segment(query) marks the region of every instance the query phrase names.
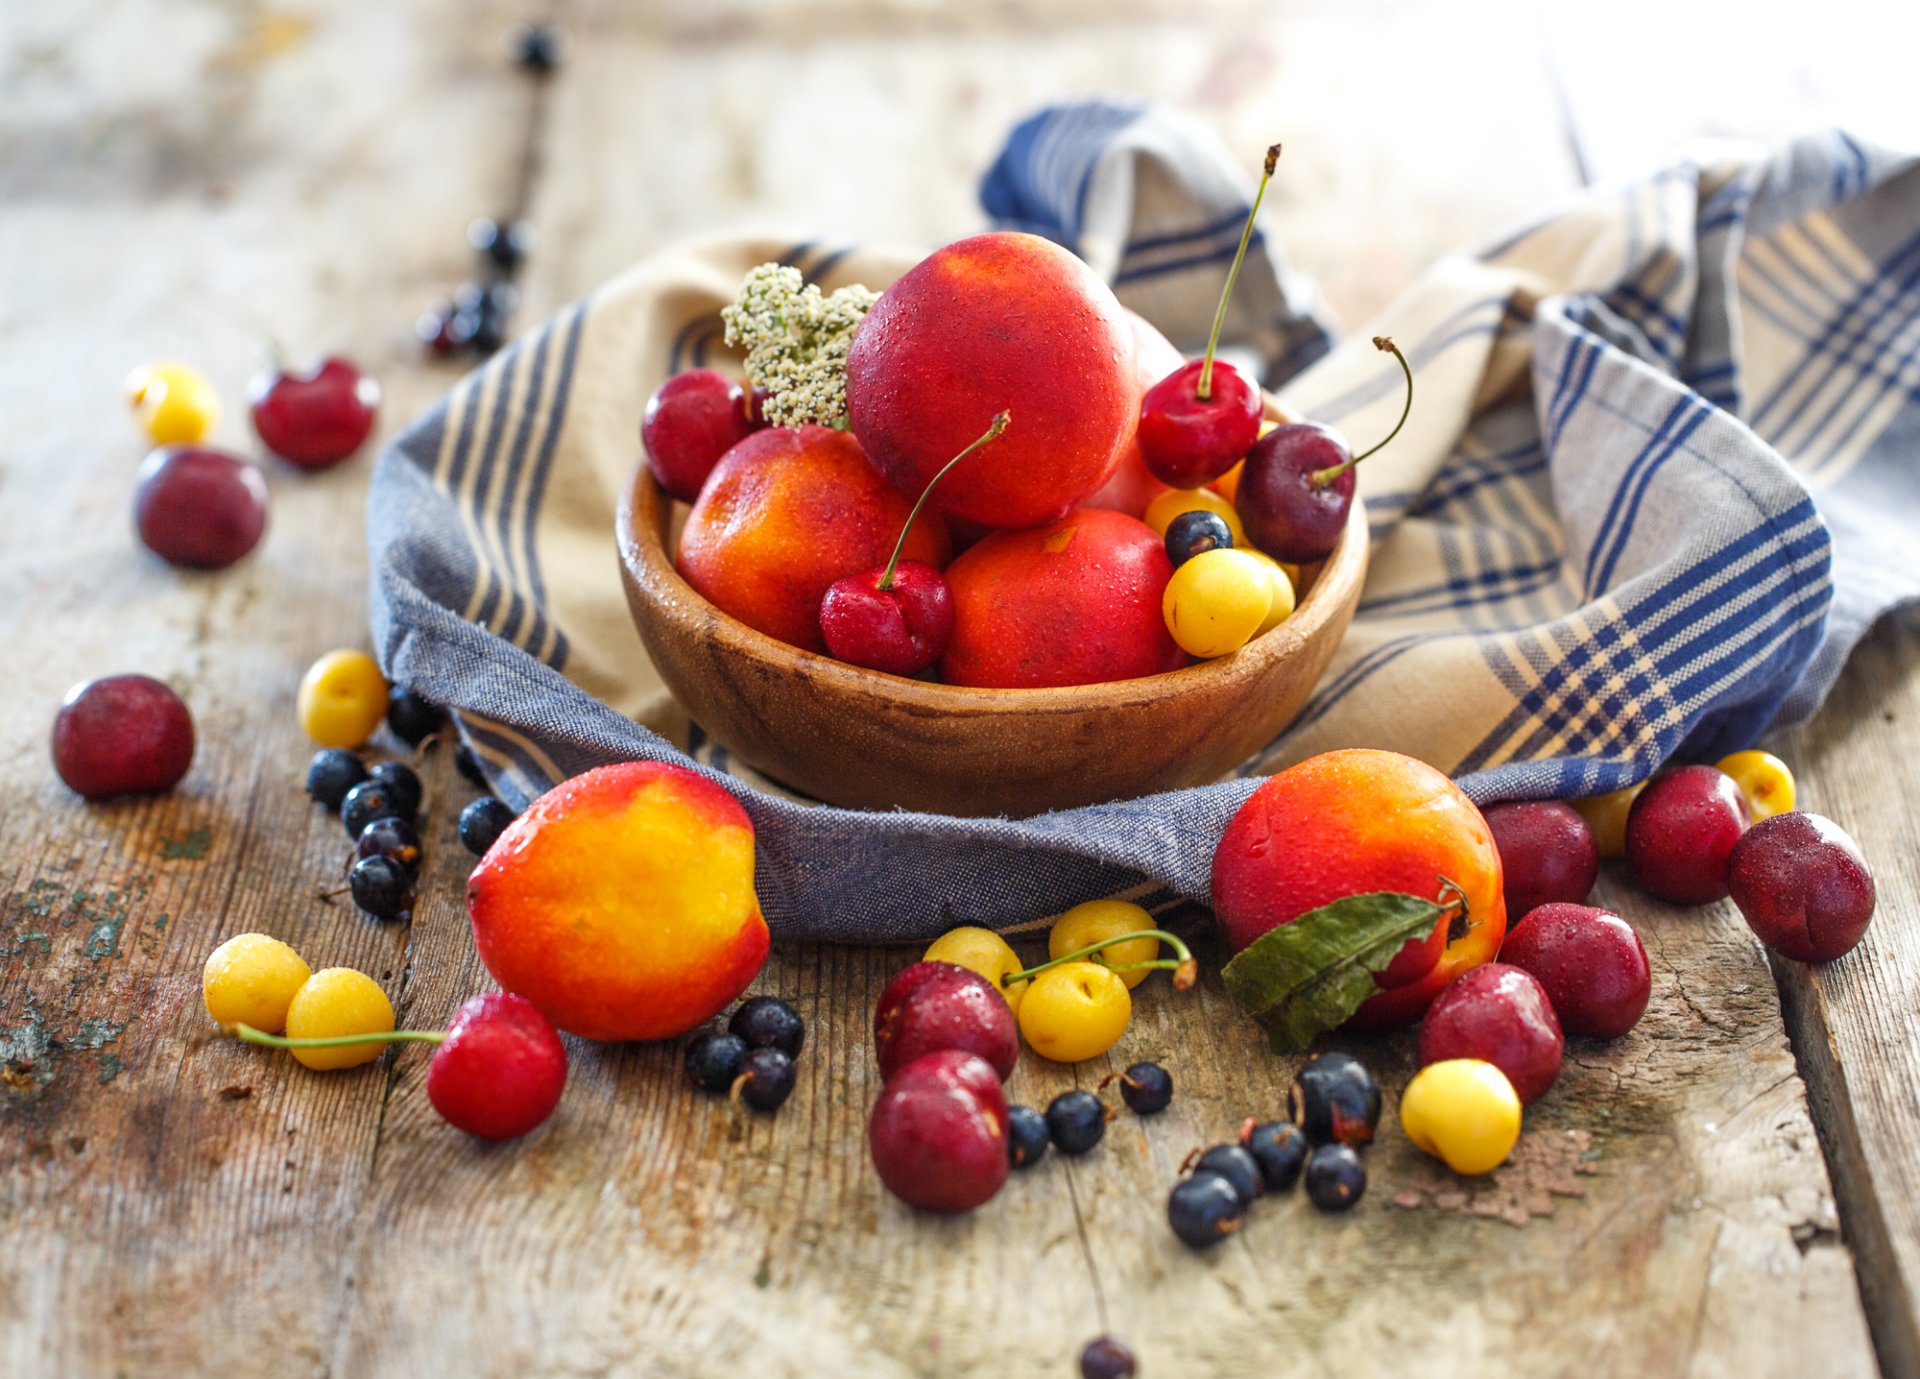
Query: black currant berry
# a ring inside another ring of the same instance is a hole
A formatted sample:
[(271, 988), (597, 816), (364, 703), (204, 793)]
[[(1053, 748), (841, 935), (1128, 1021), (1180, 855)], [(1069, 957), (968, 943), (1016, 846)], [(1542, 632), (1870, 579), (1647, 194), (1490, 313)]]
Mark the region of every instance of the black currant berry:
[(1304, 1133), (1290, 1122), (1275, 1121), (1249, 1125), (1242, 1133), (1242, 1143), (1258, 1164), (1266, 1190), (1273, 1192), (1282, 1192), (1290, 1189), (1298, 1178), (1310, 1148)]
[(531, 249), (533, 234), (531, 225), (523, 220), (502, 220), (491, 218), (480, 218), (471, 222), (468, 228), (468, 238), (473, 247), (499, 268), (510, 271), (516, 267)]
[(1289, 1116), (1315, 1146), (1331, 1142), (1357, 1146), (1371, 1142), (1382, 1110), (1381, 1090), (1364, 1065), (1345, 1053), (1330, 1052), (1313, 1055), (1300, 1071), (1289, 1091)]
[(429, 352), (439, 358), (450, 357), (460, 347), (453, 328), (456, 313), (450, 303), (438, 303), (417, 318), (415, 328), (416, 337)]
[(1081, 1089), (1064, 1093), (1054, 1099), (1047, 1108), (1045, 1119), (1052, 1142), (1064, 1155), (1077, 1156), (1089, 1151), (1099, 1143), (1103, 1136), (1108, 1114), (1106, 1107), (1092, 1092)]
[(1357, 1152), (1347, 1144), (1329, 1143), (1316, 1147), (1307, 1160), (1304, 1173), (1304, 1188), (1309, 1200), (1322, 1211), (1337, 1212), (1351, 1209), (1365, 1193), (1367, 1182), (1365, 1166)]
[(747, 1044), (737, 1036), (723, 1029), (709, 1028), (695, 1035), (686, 1048), (685, 1067), (690, 1082), (701, 1090), (714, 1093), (726, 1092), (740, 1073), (749, 1051)]
[(311, 760), (306, 781), (307, 792), (314, 801), (336, 811), (349, 791), (368, 777), (367, 768), (357, 755), (345, 749), (329, 748), (317, 752)]
[(1191, 1248), (1204, 1248), (1217, 1244), (1241, 1225), (1248, 1205), (1225, 1178), (1209, 1173), (1184, 1179), (1174, 1186), (1168, 1200), (1168, 1220), (1176, 1236)]
[(441, 728), (446, 723), (446, 711), (409, 688), (402, 687), (395, 690), (389, 700), (386, 718), (389, 727), (397, 737), (410, 746), (417, 746), (426, 738)]
[(796, 1068), (791, 1058), (777, 1047), (753, 1048), (745, 1057), (735, 1083), (740, 1100), (756, 1111), (770, 1113), (778, 1109), (793, 1091), (797, 1080)]
[(1164, 1110), (1172, 1100), (1173, 1086), (1170, 1074), (1161, 1066), (1151, 1062), (1141, 1062), (1130, 1066), (1123, 1073), (1104, 1079), (1102, 1083), (1117, 1078), (1120, 1084), (1120, 1094), (1126, 1105), (1138, 1115), (1145, 1116), (1156, 1114)]
[(413, 825), (398, 817), (375, 818), (365, 827), (354, 844), (353, 855), (356, 859), (380, 856), (398, 863), (404, 868), (409, 878), (417, 876), (423, 854), (419, 837)]
[(732, 1015), (727, 1028), (747, 1042), (750, 1047), (777, 1049), (791, 1059), (798, 1056), (805, 1039), (805, 1024), (797, 1011), (785, 1001), (773, 996), (756, 996), (745, 1001)]
[(380, 781), (369, 779), (355, 786), (347, 792), (340, 805), (340, 819), (348, 834), (356, 843), (367, 825), (380, 818), (403, 818), (406, 814), (399, 806), (386, 786)]
[(402, 918), (409, 914), (413, 903), (411, 876), (403, 865), (388, 857), (374, 855), (360, 858), (351, 869), (348, 880), (353, 899), (360, 909), (377, 918), (386, 919)]
[(370, 772), (370, 779), (383, 785), (391, 799), (404, 816), (411, 820), (417, 816), (424, 797), (424, 788), (416, 772), (402, 761), (387, 761), (374, 766)]
[(1234, 548), (1231, 530), (1219, 513), (1203, 510), (1195, 510), (1179, 514), (1166, 526), (1165, 547), (1172, 564), (1177, 568), (1194, 556), (1210, 550)]
[(557, 69), (565, 58), (565, 31), (548, 24), (528, 24), (517, 28), (508, 34), (508, 52), (515, 64), (523, 69), (536, 74), (545, 75)]
[(1030, 1167), (1044, 1157), (1050, 1144), (1050, 1134), (1046, 1118), (1034, 1108), (1022, 1105), (1009, 1107), (1008, 1120), (1008, 1154), (1011, 1167), (1018, 1169)]
[(467, 803), (458, 820), (458, 832), (464, 846), (475, 856), (485, 856), (499, 836), (516, 816), (510, 806), (493, 796), (486, 796)]
[(1214, 1174), (1227, 1180), (1244, 1201), (1251, 1203), (1264, 1189), (1264, 1183), (1258, 1163), (1246, 1149), (1236, 1144), (1220, 1144), (1207, 1149), (1193, 1164), (1192, 1175)]

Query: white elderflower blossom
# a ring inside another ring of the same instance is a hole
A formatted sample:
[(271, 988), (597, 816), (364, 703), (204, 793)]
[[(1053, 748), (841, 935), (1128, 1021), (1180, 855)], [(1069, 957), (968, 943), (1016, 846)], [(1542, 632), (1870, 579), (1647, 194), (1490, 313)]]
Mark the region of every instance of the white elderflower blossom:
[(726, 345), (746, 347), (745, 369), (752, 384), (768, 390), (763, 413), (774, 426), (797, 426), (809, 422), (841, 428), (846, 427), (846, 363), (854, 332), (878, 295), (861, 285), (850, 285), (825, 296), (793, 267), (766, 262), (748, 272), (734, 303), (722, 309)]

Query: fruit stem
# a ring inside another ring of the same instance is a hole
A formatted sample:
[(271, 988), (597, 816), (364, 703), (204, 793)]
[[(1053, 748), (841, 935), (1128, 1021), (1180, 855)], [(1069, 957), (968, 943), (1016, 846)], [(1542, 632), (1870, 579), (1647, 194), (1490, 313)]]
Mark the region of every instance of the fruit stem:
[(233, 1028), (237, 1038), (258, 1045), (284, 1049), (340, 1047), (374, 1043), (415, 1042), (437, 1045), (443, 1043), (449, 1035), (444, 1031), (426, 1031), (402, 1030), (371, 1034), (308, 1038), (291, 1038), (267, 1033), (244, 1023), (236, 1023)]
[(1010, 422), (1010, 412), (1004, 410), (995, 416), (988, 429), (949, 461), (929, 480), (910, 512), (902, 529), (891, 556), (876, 587), (879, 592), (889, 592), (892, 588), (896, 570), (902, 555), (906, 541), (914, 523), (935, 487), (948, 472), (969, 455), (1000, 436)]
[(1228, 305), (1255, 225), (1255, 220), (1267, 186), (1275, 172), (1282, 148), (1279, 143), (1268, 148), (1260, 181), (1218, 304), (1196, 389), (1196, 396), (1202, 400), (1210, 399), (1214, 358)]
[(1115, 973), (1140, 970), (1169, 970), (1173, 972), (1172, 983), (1176, 990), (1187, 990), (1197, 980), (1198, 966), (1186, 944), (1176, 935), (1161, 929), (1148, 929), (1130, 932), (1097, 942), (1024, 970), (1003, 975), (1000, 980), (1003, 988), (1027, 979), (1058, 965), (1095, 956), (1108, 947), (1140, 938), (1155, 938), (1171, 946), (1177, 956), (1115, 966), (1095, 957)]
[(1370, 448), (1340, 464), (1313, 471), (1308, 476), (1311, 483), (1323, 487), (1354, 468), (1358, 463), (1383, 448), (1398, 435), (1410, 413), (1414, 387), (1412, 371), (1406, 357), (1390, 338), (1382, 336), (1372, 339), (1376, 349), (1394, 354), (1405, 375), (1405, 398), (1401, 415), (1387, 436)]

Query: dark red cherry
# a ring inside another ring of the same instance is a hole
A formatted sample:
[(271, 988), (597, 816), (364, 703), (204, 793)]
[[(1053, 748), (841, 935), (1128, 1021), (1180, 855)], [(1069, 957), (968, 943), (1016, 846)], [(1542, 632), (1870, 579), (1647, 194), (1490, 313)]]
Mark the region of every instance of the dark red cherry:
[(1339, 433), (1318, 423), (1296, 423), (1277, 428), (1256, 441), (1248, 453), (1236, 497), (1236, 507), (1252, 544), (1278, 560), (1298, 564), (1320, 561), (1331, 552), (1345, 526), (1356, 484), (1351, 468), (1324, 482), (1315, 482), (1315, 475), (1347, 463), (1352, 453)]
[(915, 675), (932, 665), (944, 652), (954, 626), (954, 607), (949, 587), (941, 571), (921, 562), (903, 561), (894, 569), (890, 587), (882, 588), (887, 571), (882, 566), (836, 581), (824, 596), (819, 622), (830, 653), (838, 659), (867, 668), (901, 676)]
[(1148, 390), (1143, 400), (1137, 435), (1141, 456), (1150, 472), (1160, 481), (1181, 489), (1195, 489), (1219, 477), (1244, 457), (1257, 436), (1263, 405), (1259, 389), (1230, 365), (1216, 359), (1212, 364), (1208, 397), (1197, 391), (1206, 360), (1187, 363)]
[(669, 377), (648, 400), (642, 424), (642, 438), (654, 478), (670, 496), (690, 503), (696, 499), (705, 480), (723, 455), (753, 430), (746, 395), (740, 385), (711, 369), (694, 369)]
[(376, 420), (382, 392), (377, 381), (337, 355), (295, 371), (276, 366), (256, 374), (249, 387), (252, 421), (265, 448), (298, 468), (311, 471), (328, 468), (350, 458), (369, 437)]
[(1374, 337), (1375, 348), (1394, 355), (1405, 376), (1405, 398), (1400, 418), (1385, 438), (1356, 457), (1338, 432), (1313, 422), (1281, 426), (1258, 440), (1248, 454), (1234, 502), (1251, 541), (1279, 561), (1303, 565), (1325, 559), (1335, 547), (1347, 522), (1354, 494), (1354, 467), (1395, 439), (1410, 413), (1413, 391), (1412, 371), (1402, 351), (1387, 337)]
[(150, 453), (139, 471), (134, 510), (136, 528), (143, 543), (173, 566), (210, 571), (227, 567), (247, 555), (259, 542), (267, 521), (268, 491), (257, 465), (225, 452), (202, 447), (164, 447)]

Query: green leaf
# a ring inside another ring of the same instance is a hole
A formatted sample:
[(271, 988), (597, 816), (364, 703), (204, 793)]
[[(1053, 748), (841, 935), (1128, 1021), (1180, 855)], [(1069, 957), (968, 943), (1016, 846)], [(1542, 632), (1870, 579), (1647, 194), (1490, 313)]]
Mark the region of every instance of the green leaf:
[(1235, 956), (1222, 971), (1227, 992), (1267, 1031), (1275, 1052), (1304, 1052), (1316, 1035), (1344, 1023), (1377, 988), (1372, 976), (1385, 969), (1407, 941), (1429, 935), (1445, 914), (1460, 907), (1459, 892), (1448, 883), (1441, 902), (1405, 893), (1381, 892), (1344, 897), (1273, 928)]

